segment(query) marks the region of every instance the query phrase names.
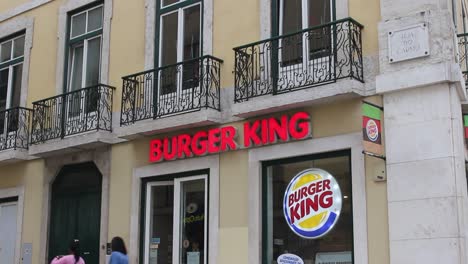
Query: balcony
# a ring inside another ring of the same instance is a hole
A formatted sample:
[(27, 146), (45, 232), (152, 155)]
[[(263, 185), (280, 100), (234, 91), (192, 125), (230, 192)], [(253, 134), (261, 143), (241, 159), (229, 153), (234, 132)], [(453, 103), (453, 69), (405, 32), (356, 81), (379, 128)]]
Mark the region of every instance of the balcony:
[(124, 138), (130, 138), (137, 137), (141, 134), (146, 135), (183, 128), (201, 126), (218, 123), (220, 116), (220, 67), (223, 61), (213, 56), (204, 56), (198, 58), (138, 73), (123, 77), (123, 89), (120, 122), (121, 126), (118, 135)]
[(30, 154), (40, 156), (46, 156), (55, 152), (65, 151), (75, 151), (78, 149), (94, 148), (100, 145), (113, 143), (112, 128), (112, 111), (113, 93), (115, 88), (104, 84), (100, 84), (95, 86), (85, 88), (63, 94), (38, 101), (33, 102), (33, 115), (32, 124)]
[[(348, 94), (363, 95), (364, 81), (361, 31), (364, 27), (350, 17), (297, 32), (276, 37), (234, 48), (235, 54), (235, 90), (233, 111), (235, 115), (248, 117), (259, 113), (283, 110), (309, 104), (313, 101), (336, 95)], [(310, 89), (322, 85), (328, 85), (320, 88)], [(340, 80), (347, 80), (342, 82), (336, 83)]]
[(30, 159), (27, 152), (29, 144), (29, 131), (31, 122), (32, 110), (27, 108), (20, 107), (17, 107), (1, 111), (0, 112), (0, 161), (17, 161)]
[(468, 48), (468, 33), (462, 33), (464, 34), (459, 34), (457, 35), (458, 39), (458, 45), (459, 59), (459, 63), (465, 82), (466, 84), (468, 80), (468, 62), (467, 58), (468, 52), (467, 54)]

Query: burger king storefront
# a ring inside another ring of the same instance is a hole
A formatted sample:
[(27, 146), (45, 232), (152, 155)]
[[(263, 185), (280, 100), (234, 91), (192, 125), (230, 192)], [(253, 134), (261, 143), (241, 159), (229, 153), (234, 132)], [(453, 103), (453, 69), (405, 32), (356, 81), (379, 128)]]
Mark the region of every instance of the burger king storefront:
[[(219, 127), (203, 128), (185, 133), (175, 133), (142, 141), (138, 144), (149, 146), (148, 163), (133, 167), (130, 230), (130, 252), (136, 252), (134, 256), (141, 263), (148, 264), (185, 263), (189, 264), (212, 263), (281, 263), (328, 264), (369, 263), (366, 179), (366, 164), (371, 172), (380, 166), (382, 160), (364, 155), (363, 136), (359, 129), (361, 116), (356, 116), (353, 130), (349, 133), (334, 134), (320, 128), (321, 114), (314, 121), (314, 111), (299, 111), (227, 124)], [(374, 232), (370, 237), (379, 243), (387, 236), (385, 231)], [(383, 204), (385, 193), (370, 191), (376, 195), (374, 202)], [(376, 185), (379, 190), (384, 183), (370, 180), (369, 185)], [(350, 107), (360, 114), (360, 101)], [(387, 218), (381, 214), (372, 218)]]

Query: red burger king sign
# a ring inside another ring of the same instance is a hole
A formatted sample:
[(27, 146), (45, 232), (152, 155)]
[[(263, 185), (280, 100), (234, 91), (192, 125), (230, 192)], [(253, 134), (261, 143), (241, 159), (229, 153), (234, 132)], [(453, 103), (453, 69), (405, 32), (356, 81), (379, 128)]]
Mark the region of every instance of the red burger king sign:
[(329, 173), (321, 169), (312, 168), (303, 171), (296, 175), (287, 186), (284, 197), (283, 206), (284, 215), (288, 225), (295, 234), (307, 239), (314, 239), (322, 237), (332, 230), (334, 226), (338, 221), (342, 205), (342, 196), (340, 188), (335, 178)]

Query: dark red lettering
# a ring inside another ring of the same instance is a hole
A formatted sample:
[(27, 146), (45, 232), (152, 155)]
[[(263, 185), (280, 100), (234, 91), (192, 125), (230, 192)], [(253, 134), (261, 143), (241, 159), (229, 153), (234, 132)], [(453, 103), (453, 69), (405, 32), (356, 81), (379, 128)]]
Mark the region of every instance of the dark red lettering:
[(326, 191), (320, 194), (320, 206), (325, 209), (331, 207), (333, 204), (333, 200), (332, 193), (333, 195), (332, 191)]
[(177, 137), (178, 138), (178, 142), (177, 153), (178, 158), (190, 157), (192, 156), (190, 148), (191, 138), (191, 136), (187, 134), (182, 134)]
[(281, 123), (280, 125), (276, 118), (270, 118), (268, 119), (269, 127), (269, 142), (271, 143), (275, 143), (277, 139), (281, 139), (283, 141), (287, 141), (288, 139), (288, 122), (287, 117), (288, 116), (284, 115), (281, 118)]
[(307, 216), (309, 214), (311, 209), (315, 212), (318, 211), (319, 207), (319, 202), (317, 201), (318, 195), (316, 195), (312, 197), (308, 197), (305, 201), (306, 213)]
[(220, 135), (221, 129), (217, 128), (213, 128), (215, 129), (210, 129), (208, 133), (208, 152), (211, 153), (218, 153), (220, 149), (219, 145), (220, 141)]
[(289, 134), (295, 139), (301, 139), (305, 138), (310, 135), (309, 114), (305, 112), (298, 112), (292, 116), (289, 122)]
[(221, 151), (225, 151), (228, 150), (228, 146), (230, 150), (235, 150), (237, 149), (237, 145), (234, 140), (234, 139), (236, 135), (236, 130), (234, 127), (230, 126), (226, 127), (221, 128)]
[(204, 131), (199, 131), (193, 136), (191, 145), (192, 151), (194, 155), (199, 156), (206, 154), (207, 150), (207, 133)]
[(244, 123), (244, 146), (246, 147), (250, 147), (252, 143), (252, 140), (254, 145), (260, 145), (261, 143), (261, 141), (257, 133), (259, 128), (260, 122), (258, 119), (257, 121), (255, 121), (251, 124), (248, 122)]
[(299, 209), (301, 205), (300, 203), (296, 203), (294, 206), (290, 207), (290, 211), (289, 216), (290, 216), (291, 224), (295, 224), (294, 223), (296, 219), (298, 220), (302, 217), (299, 214)]
[(323, 190), (328, 190), (332, 189), (330, 187), (330, 180), (326, 179), (328, 180), (324, 180), (323, 183)]
[(149, 161), (152, 162), (158, 162), (160, 161), (162, 157), (162, 153), (161, 149), (162, 143), (160, 139), (155, 139), (150, 142), (150, 146)]

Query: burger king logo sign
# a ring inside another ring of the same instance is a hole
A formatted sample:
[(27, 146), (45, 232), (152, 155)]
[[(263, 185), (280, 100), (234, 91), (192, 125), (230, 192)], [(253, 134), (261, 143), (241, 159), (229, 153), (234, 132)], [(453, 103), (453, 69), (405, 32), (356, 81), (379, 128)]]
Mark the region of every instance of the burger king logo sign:
[(284, 215), (288, 225), (295, 234), (307, 239), (316, 239), (325, 235), (332, 230), (339, 217), (342, 205), (342, 197), (340, 188), (335, 178), (329, 173), (323, 170), (314, 168), (305, 170), (296, 175), (287, 186), (284, 197), (283, 204)]
[(376, 122), (374, 120), (370, 119), (367, 121), (366, 128), (366, 132), (368, 137), (371, 141), (375, 141), (378, 139), (379, 135), (378, 126)]

